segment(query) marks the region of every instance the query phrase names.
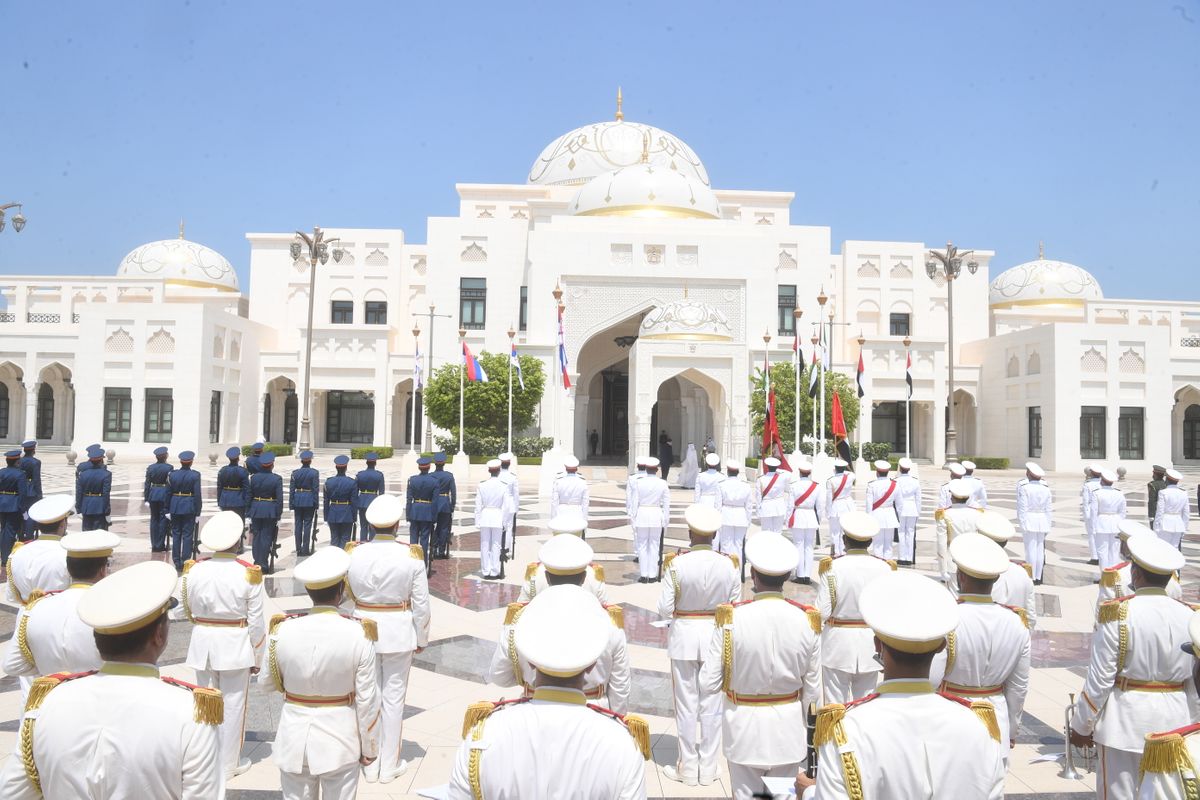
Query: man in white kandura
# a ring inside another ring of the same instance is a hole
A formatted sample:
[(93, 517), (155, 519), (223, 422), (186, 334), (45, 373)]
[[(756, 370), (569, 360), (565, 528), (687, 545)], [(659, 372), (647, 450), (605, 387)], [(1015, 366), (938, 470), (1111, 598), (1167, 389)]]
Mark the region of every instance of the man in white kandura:
[(404, 503), (395, 495), (381, 494), (366, 509), (366, 520), (373, 530), (373, 538), (365, 542), (345, 544), (351, 556), (345, 583), (358, 617), (374, 620), (378, 633), (375, 649), (375, 674), (381, 701), (378, 760), (364, 769), (364, 777), (369, 782), (389, 783), (406, 771), (408, 764), (401, 758), (404, 711), (413, 657), (428, 645), (431, 614), (427, 576), (421, 546), (397, 542), (396, 535), (405, 511)]
[(890, 463), (882, 459), (874, 462), (876, 478), (868, 483), (864, 494), (865, 510), (873, 516), (879, 524), (880, 530), (871, 545), (871, 553), (879, 558), (891, 559), (893, 542), (899, 526), (899, 503), (900, 499), (897, 482), (889, 477)]
[(811, 478), (812, 464), (805, 458), (796, 465), (797, 475), (791, 482), (791, 492), (789, 496), (790, 511), (785, 527), (798, 553), (798, 561), (793, 581), (809, 586), (812, 580), (814, 543), (820, 524), (819, 514), (824, 511), (825, 503), (823, 485)]
[(895, 570), (895, 564), (870, 554), (867, 548), (880, 529), (878, 523), (869, 513), (853, 511), (842, 516), (842, 534), (844, 538), (844, 556), (823, 558), (819, 568), (817, 607), (822, 618), (821, 649), (822, 676), (825, 702), (847, 703), (871, 692), (877, 684), (881, 667), (875, 656), (873, 636), (863, 620), (859, 601), (863, 590), (874, 580)]
[(919, 479), (912, 472), (914, 464), (909, 458), (903, 457), (898, 463), (900, 473), (896, 479), (900, 499), (898, 504), (899, 514), (899, 530), (898, 563), (902, 565), (911, 566), (915, 564), (916, 548), (916, 526), (922, 511), (922, 493)]
[(724, 692), (723, 746), (729, 769), (734, 800), (747, 800), (764, 789), (763, 777), (792, 777), (806, 757), (807, 743), (803, 734), (808, 707), (821, 701), (819, 618), (818, 610), (783, 597), (782, 588), (795, 567), (797, 556), (794, 546), (780, 534), (764, 530), (746, 541), (746, 555), (750, 565), (755, 594), (753, 600), (718, 607), (714, 634), (699, 677), (702, 693)]
[(835, 473), (825, 483), (826, 508), (824, 516), (829, 522), (829, 533), (833, 556), (841, 555), (843, 551), (842, 533), (839, 520), (842, 514), (854, 510), (853, 489), (856, 477), (849, 469), (849, 463), (839, 458), (834, 461)]
[(38, 678), (31, 690), (15, 753), (9, 757), (0, 776), (0, 796), (8, 800), (100, 798), (153, 798), (160, 800), (220, 800), (225, 794), (218, 730), (224, 716), (221, 692), (160, 676), (157, 664), (168, 644), (168, 612), (176, 582), (176, 569), (160, 561), (143, 561), (107, 576), (85, 592), (78, 607), (79, 618), (94, 631), (94, 640), (103, 661), (98, 670), (72, 674), (58, 673)]
[(767, 457), (762, 461), (765, 470), (756, 483), (759, 526), (763, 530), (777, 533), (781, 532), (787, 516), (790, 511), (788, 500), (790, 492), (791, 474), (780, 469), (781, 461), (774, 457)]
[(1081, 488), (1080, 497), (1081, 516), (1084, 525), (1089, 553), (1089, 565), (1099, 565), (1097, 546), (1095, 536), (1091, 506), (1092, 502), (1091, 495), (1100, 485), (1100, 474), (1103, 468), (1096, 464), (1088, 464), (1084, 469), (1085, 478)]
[(374, 642), (378, 634), (374, 619), (358, 619), (339, 613), (351, 557), (339, 548), (324, 547), (295, 567), (294, 579), (303, 584), (313, 604), (311, 611), (272, 617), (270, 628), (268, 687), (284, 697), (272, 756), (281, 773), (282, 796), (287, 800), (350, 800), (356, 796), (360, 766), (367, 767), (378, 758), (380, 710)]
[(932, 658), (946, 646), (946, 637), (959, 623), (958, 606), (942, 585), (913, 571), (901, 571), (877, 578), (861, 595), (863, 618), (872, 630), (883, 667), (884, 680), (875, 692), (850, 704), (832, 704), (820, 709), (814, 738), (820, 766), (815, 780), (798, 774), (795, 786), (805, 800), (842, 800), (846, 798), (927, 798), (963, 800), (1000, 800), (1004, 795), (1004, 769), (998, 724), (992, 704), (938, 693), (929, 680)]
[[(1021, 608), (1024, 612), (1028, 628), (1033, 631), (1037, 625), (1037, 607), (1030, 565), (1021, 560), (1010, 558), (1008, 568), (997, 579), (992, 589), (992, 596), (995, 602)], [(990, 539), (1004, 549), (1016, 533), (1014, 525), (1004, 515), (992, 510), (986, 510), (980, 513), (976, 521), (976, 531)]]
[(194, 624), (185, 663), (196, 671), (198, 684), (219, 689), (224, 697), (224, 721), (221, 726), (221, 761), (226, 779), (245, 773), (251, 766), (249, 759), (241, 759), (250, 676), (259, 672), (265, 647), (266, 627), (261, 567), (237, 557), (243, 533), (243, 520), (234, 510), (220, 512), (209, 519), (200, 533), (200, 545), (214, 554), (211, 558), (185, 562), (179, 588), (180, 603), (171, 613), (172, 618), (188, 620)]
[(1187, 635), (1193, 611), (1189, 605), (1166, 596), (1165, 587), (1172, 574), (1184, 566), (1184, 557), (1178, 550), (1154, 536), (1134, 536), (1128, 540), (1135, 595), (1101, 603), (1098, 625), (1092, 639), (1091, 658), (1084, 686), (1075, 701), (1070, 741), (1077, 746), (1097, 745), (1101, 763), (1097, 778), (1097, 797), (1123, 800), (1135, 797), (1141, 759), (1147, 733), (1184, 726), (1196, 718), (1196, 697), (1188, 683), (1193, 671), (1192, 659), (1178, 648)]
[(564, 459), (565, 473), (554, 481), (551, 492), (550, 517), (573, 516), (578, 519), (577, 525), (580, 531), (586, 531), (588, 523), (590, 494), (588, 483), (578, 472), (580, 460), (572, 455), (567, 455)]
[(716, 609), (722, 604), (732, 604), (740, 600), (741, 588), (737, 556), (715, 553), (711, 543), (721, 525), (721, 513), (708, 505), (697, 504), (688, 508), (685, 515), (691, 543), (689, 551), (668, 557), (664, 564), (667, 574), (659, 600), (658, 613), (672, 620), (668, 634), (667, 651), (670, 658), (679, 754), (676, 765), (663, 766), (663, 773), (668, 779), (690, 785), (709, 785), (716, 781), (721, 740), (722, 699), (719, 692), (703, 692), (700, 683), (700, 674), (713, 637)]
[(948, 546), (954, 536), (975, 531), (981, 514), (982, 510), (968, 505), (972, 490), (971, 485), (959, 480), (952, 480), (947, 491), (951, 499), (948, 507), (939, 507), (934, 514), (935, 524), (936, 546), (941, 580), (949, 586), (953, 586), (951, 572), (952, 562), (949, 557)]
[(1026, 560), (1031, 565), (1033, 585), (1041, 585), (1045, 562), (1045, 541), (1052, 527), (1053, 496), (1049, 487), (1044, 480), (1045, 472), (1039, 465), (1033, 462), (1026, 462), (1026, 478), (1017, 484), (1017, 519), (1021, 527)]
[[(554, 536), (544, 544), (539, 552), (539, 560), (527, 563), (525, 577), (517, 602), (525, 604), (550, 585), (545, 564), (540, 560), (542, 551), (546, 549), (547, 545), (561, 534), (567, 534), (583, 539), (583, 530), (579, 525), (579, 521), (575, 515), (554, 517), (548, 521), (547, 527)], [(607, 591), (605, 583), (605, 573), (601, 564), (591, 561), (586, 568), (583, 588), (595, 595), (602, 604), (607, 604)]]
[(1100, 568), (1105, 569), (1119, 563), (1119, 548), (1116, 536), (1119, 530), (1119, 522), (1126, 517), (1127, 504), (1123, 492), (1114, 486), (1118, 479), (1116, 472), (1108, 467), (1100, 472), (1100, 485), (1089, 494), (1090, 506), (1090, 513)]
[(646, 721), (633, 715), (625, 715), (588, 703), (582, 689), (584, 673), (599, 659), (607, 646), (612, 625), (608, 616), (594, 598), (576, 586), (555, 586), (538, 595), (525, 609), (514, 636), (514, 647), (521, 660), (533, 665), (536, 674), (532, 697), (470, 705), (463, 722), (463, 741), (453, 762), (447, 796), (452, 800), (478, 800), (484, 798), (603, 798), (607, 800), (640, 800), (646, 797), (644, 761), (650, 758), (650, 735)]
[(632, 499), (632, 511), (634, 534), (634, 544), (639, 567), (639, 583), (649, 583), (659, 580), (659, 562), (663, 537), (670, 518), (670, 494), (667, 482), (657, 475), (659, 459), (652, 457), (646, 460), (646, 476), (636, 482)]
[(728, 462), (726, 466), (727, 477), (719, 485), (722, 516), (722, 525), (716, 545), (718, 552), (737, 555), (741, 560), (745, 539), (752, 519), (756, 491), (754, 486), (741, 479), (739, 466)]
[(709, 452), (705, 457), (706, 469), (697, 476), (694, 492), (694, 503), (706, 505), (719, 509), (721, 504), (720, 485), (725, 480), (720, 471), (720, 456), (714, 452)]
[[(1142, 777), (1138, 796), (1139, 800), (1191, 800), (1196, 796), (1197, 786), (1196, 765), (1200, 764), (1200, 728), (1200, 721), (1186, 726), (1147, 736), (1139, 771)], [(1180, 644), (1181, 651), (1194, 659), (1190, 682), (1192, 691), (1200, 691), (1200, 611), (1193, 614), (1189, 623), (1187, 640)]]
[(501, 543), (508, 510), (511, 500), (511, 490), (509, 484), (500, 477), (501, 465), (499, 459), (491, 459), (485, 464), (490, 476), (478, 484), (475, 501), (475, 523), (479, 530), (480, 540), (480, 575), (485, 579), (493, 579), (499, 577), (501, 570)]
[(1183, 475), (1174, 469), (1166, 469), (1165, 476), (1167, 486), (1159, 491), (1153, 528), (1160, 538), (1181, 550), (1182, 539), (1189, 526), (1190, 499), (1186, 491), (1179, 485)]

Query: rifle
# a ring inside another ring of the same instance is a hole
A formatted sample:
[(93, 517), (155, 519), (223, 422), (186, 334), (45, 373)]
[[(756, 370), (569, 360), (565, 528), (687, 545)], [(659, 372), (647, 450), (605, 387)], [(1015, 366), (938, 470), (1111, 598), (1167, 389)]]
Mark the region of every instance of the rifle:
[(741, 556), (739, 566), (741, 582), (744, 584), (745, 580), (745, 561), (746, 563), (745, 552), (747, 534), (744, 534), (742, 539), (741, 548)]
[(505, 579), (505, 565), (508, 559), (507, 546), (508, 525), (504, 525), (502, 528), (502, 537), (500, 555), (500, 578)]
[(660, 529), (660, 541), (658, 561), (658, 571), (655, 581), (661, 581), (661, 574), (663, 565), (664, 555), (665, 529), (665, 526)]
[(806, 727), (807, 749), (805, 772), (806, 776), (810, 778), (815, 778), (818, 766), (818, 750), (815, 745), (815, 730), (817, 715), (814, 706), (810, 704), (809, 708), (806, 715)]
[(278, 520), (276, 520), (276, 524), (273, 528), (271, 546), (268, 555), (268, 567), (271, 572), (274, 572), (275, 561), (279, 547), (278, 538)]

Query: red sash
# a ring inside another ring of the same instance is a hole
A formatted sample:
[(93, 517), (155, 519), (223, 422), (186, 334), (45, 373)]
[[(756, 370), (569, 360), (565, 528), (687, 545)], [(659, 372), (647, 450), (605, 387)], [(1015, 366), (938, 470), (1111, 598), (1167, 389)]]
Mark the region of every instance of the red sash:
[(872, 505), (872, 511), (878, 510), (880, 508), (886, 503), (893, 493), (896, 487), (896, 481), (892, 479), (885, 494)]
[(840, 499), (840, 495), (845, 486), (849, 473), (843, 473), (841, 482), (837, 488), (834, 492), (832, 500), (836, 501), (836, 500)]
[(779, 472), (775, 471), (771, 480), (768, 484), (764, 489), (762, 493), (762, 497), (765, 498), (769, 493), (775, 484), (779, 476)]
[(795, 501), (793, 510), (788, 520), (788, 527), (791, 528), (794, 523), (796, 512), (801, 506), (811, 495), (816, 488), (817, 484), (813, 481), (805, 492)]

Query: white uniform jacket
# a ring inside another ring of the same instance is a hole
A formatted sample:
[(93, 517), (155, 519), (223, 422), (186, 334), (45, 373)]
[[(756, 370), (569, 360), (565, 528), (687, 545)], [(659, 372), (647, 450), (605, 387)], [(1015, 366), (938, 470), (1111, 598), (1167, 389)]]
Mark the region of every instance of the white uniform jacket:
[(39, 589), (44, 592), (64, 590), (71, 582), (66, 567), (66, 552), (60, 544), (61, 536), (42, 533), (38, 539), (24, 543), (18, 542), (11, 552), (7, 568), (7, 598), (12, 604), (24, 604), (33, 590)]
[(785, 527), (798, 530), (814, 530), (819, 527), (821, 514), (825, 508), (824, 486), (808, 477), (797, 477), (791, 483), (788, 518), (785, 522)]
[(1038, 619), (1034, 587), (1028, 566), (1025, 562), (1010, 560), (1009, 568), (994, 583), (991, 595), (995, 603), (1022, 608), (1025, 612), (1027, 625), (1030, 630), (1036, 629)]
[(1085, 479), (1082, 485), (1080, 495), (1080, 502), (1082, 518), (1086, 521), (1091, 519), (1092, 512), (1091, 505), (1091, 495), (1100, 485), (1100, 479), (1097, 477)]
[(211, 558), (186, 565), (179, 587), (180, 603), (169, 614), (176, 619), (187, 619), (193, 623), (186, 664), (196, 670), (228, 670), (247, 669), (261, 665), (266, 639), (262, 577), (261, 569), (255, 565), (238, 559), (231, 553), (217, 553)]
[(555, 480), (552, 487), (550, 510), (550, 520), (562, 514), (568, 515), (578, 520), (581, 528), (586, 528), (589, 517), (590, 490), (587, 481), (576, 472), (563, 475)]
[(940, 536), (944, 536), (947, 544), (957, 535), (976, 532), (981, 509), (966, 505), (953, 505), (947, 508), (939, 508), (935, 513), (936, 532)]
[(847, 471), (833, 475), (825, 481), (826, 509), (826, 518), (840, 516), (841, 513), (854, 510), (853, 497), (853, 489), (856, 478), (852, 472)]
[(1153, 528), (1160, 532), (1177, 533), (1186, 533), (1188, 529), (1190, 509), (1190, 500), (1187, 492), (1176, 484), (1171, 484), (1159, 491)]
[[(1131, 562), (1125, 561), (1110, 568), (1102, 570), (1099, 587), (1096, 611), (1098, 613), (1100, 603), (1133, 594), (1131, 570)], [(1173, 576), (1169, 579), (1166, 589), (1167, 597), (1182, 601), (1182, 589), (1177, 577)]]
[(475, 500), (475, 525), (480, 528), (501, 528), (505, 525), (511, 502), (511, 492), (507, 483), (499, 477), (490, 477), (481, 482), (478, 487)]
[(508, 502), (506, 508), (507, 513), (510, 517), (519, 511), (520, 503), (520, 496), (519, 481), (516, 475), (508, 469), (501, 469), (498, 476), (500, 480), (504, 482), (508, 490)]
[(900, 496), (898, 511), (900, 518), (919, 518), (922, 511), (922, 493), (919, 479), (908, 473), (903, 473), (895, 478), (898, 485), (898, 492)]
[(1053, 508), (1053, 498), (1049, 486), (1041, 479), (1031, 481), (1025, 480), (1017, 485), (1017, 518), (1022, 531), (1036, 533), (1048, 533), (1051, 529), (1051, 523)]
[[(524, 604), (529, 602), (541, 591), (548, 588), (549, 584), (547, 580), (544, 566), (537, 562), (531, 562), (527, 565), (526, 572), (527, 577), (522, 585), (517, 602)], [(607, 604), (607, 590), (604, 581), (604, 571), (600, 565), (594, 563), (586, 570), (583, 588), (595, 596), (603, 604)]]
[(863, 621), (858, 602), (863, 589), (873, 580), (896, 569), (895, 564), (862, 551), (851, 551), (840, 557), (827, 557), (822, 560), (818, 569), (817, 607), (822, 619), (821, 658), (823, 667), (849, 673), (860, 674), (882, 671), (882, 666), (875, 660), (874, 634)]
[(306, 769), (315, 776), (337, 771), (357, 763), (360, 758), (378, 756), (380, 697), (377, 684), (375, 648), (362, 621), (340, 615), (332, 606), (316, 606), (309, 612), (272, 622), (269, 667), (264, 673), (268, 687), (285, 696), (273, 749), (273, 760), (282, 771), (297, 774)]
[(379, 654), (409, 652), (428, 645), (431, 614), (428, 585), (423, 556), (407, 544), (398, 543), (392, 535), (377, 534), (374, 540), (356, 545), (352, 548), (347, 584), (355, 608), (354, 616), (376, 620), (378, 632), (375, 650)]
[(899, 525), (898, 505), (900, 498), (897, 483), (889, 478), (875, 478), (868, 483), (864, 495), (864, 509), (879, 523), (881, 530), (897, 529)]
[(758, 516), (760, 520), (765, 517), (786, 517), (790, 512), (788, 499), (790, 494), (791, 474), (781, 469), (765, 473), (758, 478), (756, 484), (758, 503)]
[(719, 508), (721, 504), (720, 495), (720, 484), (726, 479), (721, 473), (714, 469), (708, 469), (697, 476), (694, 492), (694, 503)]
[(1196, 765), (1200, 765), (1200, 732), (1200, 722), (1176, 730), (1153, 734), (1147, 742), (1141, 765), (1142, 778), (1138, 800), (1191, 800), (1196, 796), (1197, 784)]
[(667, 651), (670, 659), (700, 661), (706, 656), (712, 640), (717, 605), (735, 603), (740, 599), (742, 587), (735, 556), (717, 553), (708, 545), (697, 545), (687, 552), (671, 557), (664, 565), (667, 575), (663, 582), (658, 605), (658, 614), (672, 620), (668, 633)]
[(670, 516), (670, 494), (667, 482), (656, 475), (647, 475), (634, 485), (632, 513), (633, 522), (632, 527), (659, 529), (667, 527)]
[(755, 490), (749, 483), (736, 477), (729, 477), (720, 484), (722, 520), (722, 525), (734, 528), (748, 528), (753, 514)]
[(974, 488), (968, 503), (980, 508), (987, 508), (988, 502), (987, 494), (985, 486), (982, 480), (973, 474), (966, 476), (962, 479), (972, 484)]
[(642, 469), (629, 475), (626, 486), (626, 514), (632, 521), (633, 513), (633, 499), (636, 489), (636, 483), (648, 475)]
[(3, 673), (12, 676), (38, 676), (62, 672), (73, 673), (98, 669), (101, 664), (101, 658), (95, 644), (93, 629), (82, 622), (78, 615), (78, 605), (89, 584), (72, 584), (67, 589), (49, 594), (19, 609), (15, 623), (16, 634), (10, 640), (3, 662)]
[(1090, 518), (1093, 524), (1093, 532), (1097, 534), (1110, 534), (1115, 535), (1119, 530), (1119, 521), (1126, 517), (1126, 500), (1124, 494), (1114, 486), (1099, 485), (1089, 496), (1090, 504)]

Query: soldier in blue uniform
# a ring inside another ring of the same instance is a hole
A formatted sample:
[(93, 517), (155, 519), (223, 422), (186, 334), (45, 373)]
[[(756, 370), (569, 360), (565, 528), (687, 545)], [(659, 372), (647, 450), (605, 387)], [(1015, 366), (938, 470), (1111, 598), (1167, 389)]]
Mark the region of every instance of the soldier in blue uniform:
[(18, 467), (21, 450), (15, 449), (5, 453), (6, 466), (0, 470), (0, 565), (5, 565), (18, 537), (23, 534), (23, 512), (26, 507), (25, 500), (29, 491), (28, 482), (25, 472)]
[(330, 529), (331, 545), (342, 549), (350, 539), (355, 517), (355, 509), (357, 502), (357, 483), (345, 474), (350, 459), (344, 455), (339, 455), (334, 460), (336, 474), (325, 481), (323, 517)]
[(217, 480), (218, 488), (218, 505), (220, 509), (233, 511), (244, 520), (250, 503), (250, 471), (238, 463), (241, 455), (240, 449), (234, 446), (227, 449), (225, 454), (230, 462), (218, 472)]
[(314, 522), (319, 502), (319, 489), (320, 483), (319, 472), (310, 466), (313, 456), (312, 451), (306, 450), (300, 453), (301, 466), (291, 472), (289, 491), (289, 505), (294, 515), (294, 531), (296, 552), (297, 556), (305, 556), (313, 554), (313, 535)]
[(165, 505), (168, 495), (167, 478), (174, 468), (166, 461), (168, 454), (168, 447), (158, 447), (152, 452), (157, 460), (146, 469), (143, 491), (143, 502), (150, 507), (150, 533), (152, 553), (165, 552), (168, 548), (167, 537), (168, 527), (165, 517)]
[(419, 544), (423, 552), (427, 571), (429, 570), (431, 557), (430, 540), (436, 518), (434, 502), (440, 487), (440, 480), (429, 472), (431, 461), (429, 457), (423, 456), (418, 459), (419, 473), (408, 478), (407, 493), (406, 518), (410, 524), (410, 544)]
[(22, 443), (24, 454), (17, 465), (26, 474), (27, 484), (27, 491), (24, 506), (21, 510), (26, 513), (23, 539), (33, 538), (35, 523), (27, 517), (28, 508), (43, 498), (41, 475), (41, 461), (35, 456), (37, 444), (36, 440), (28, 440)]
[(265, 445), (262, 441), (257, 441), (251, 447), (251, 455), (247, 456), (245, 463), (245, 467), (250, 475), (257, 474), (261, 469), (261, 462)]
[(251, 501), (249, 512), (254, 563), (261, 567), (264, 574), (271, 574), (273, 561), (272, 555), (278, 536), (278, 525), (283, 513), (283, 489), (282, 478), (273, 472), (275, 457), (273, 452), (267, 452), (260, 458), (260, 471), (250, 477)]
[(433, 474), (439, 481), (439, 491), (435, 502), (436, 518), (432, 558), (445, 559), (449, 558), (452, 516), (457, 504), (457, 495), (456, 480), (453, 473), (445, 470), (446, 456), (444, 452), (436, 452), (433, 457), (435, 470)]
[(101, 443), (92, 443), (83, 448), (84, 456), (76, 466), (76, 479), (80, 473), (86, 470), (91, 469), (91, 465), (90, 461), (87, 457), (87, 453), (97, 449), (103, 450)]
[(76, 496), (75, 505), (82, 518), (82, 531), (88, 531), (100, 529), (107, 530), (109, 526), (108, 518), (111, 512), (111, 503), (110, 499), (112, 480), (112, 474), (104, 464), (104, 451), (98, 447), (87, 452), (90, 468), (78, 473), (76, 484)]
[(359, 522), (358, 541), (371, 541), (374, 537), (374, 530), (368, 523), (366, 519), (366, 511), (371, 502), (386, 491), (386, 481), (382, 472), (376, 469), (378, 454), (373, 451), (366, 454), (366, 468), (358, 472), (355, 477), (358, 494), (357, 505)]
[(194, 558), (195, 549), (194, 538), (196, 524), (202, 509), (201, 482), (200, 473), (191, 468), (195, 455), (193, 451), (184, 451), (179, 454), (180, 467), (168, 474), (168, 488), (167, 511), (171, 526), (172, 538), (172, 559), (177, 571), (182, 571), (184, 561)]

